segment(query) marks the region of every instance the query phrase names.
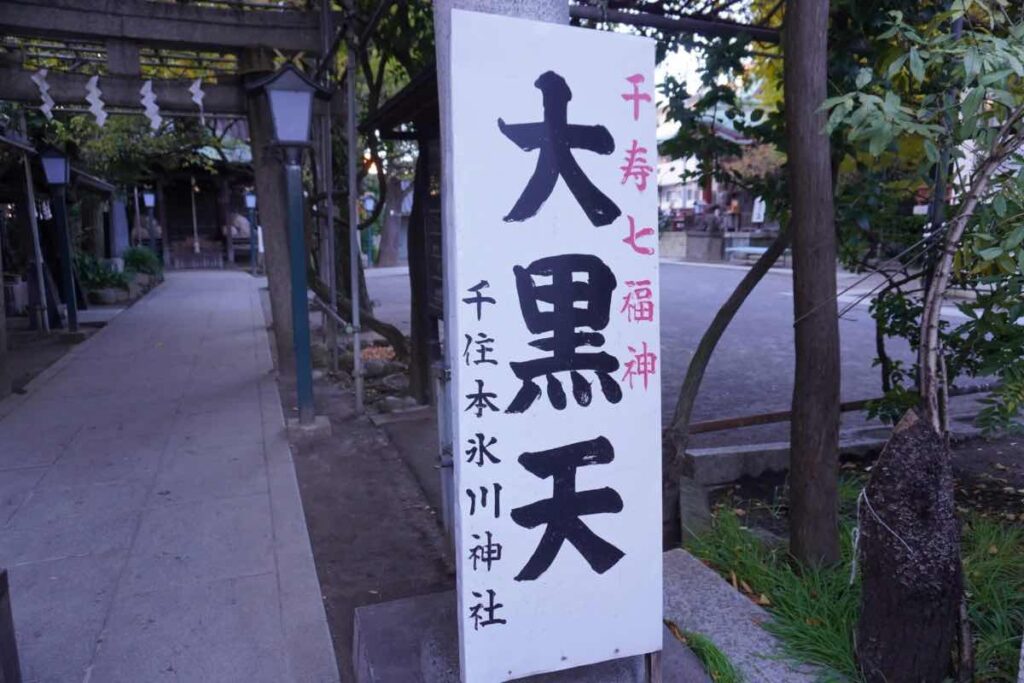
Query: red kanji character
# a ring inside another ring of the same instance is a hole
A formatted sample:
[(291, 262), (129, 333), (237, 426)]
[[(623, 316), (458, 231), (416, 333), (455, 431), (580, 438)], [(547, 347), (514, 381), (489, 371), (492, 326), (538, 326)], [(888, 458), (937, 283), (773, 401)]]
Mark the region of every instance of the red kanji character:
[(640, 112), (640, 102), (645, 101), (649, 102), (653, 100), (649, 93), (641, 93), (639, 89), (639, 84), (645, 81), (644, 75), (638, 73), (626, 78), (633, 86), (633, 93), (625, 93), (620, 96), (627, 101), (633, 101), (633, 112), (634, 120), (638, 120)]
[(623, 304), (619, 312), (626, 312), (628, 322), (654, 321), (654, 315), (653, 291), (650, 286), (650, 280), (642, 280), (636, 281), (628, 280), (624, 282), (629, 290), (623, 298)]
[(636, 227), (635, 217), (628, 216), (630, 231), (629, 236), (621, 240), (627, 244), (637, 253), (644, 255), (654, 255), (655, 249), (648, 247), (641, 246), (637, 244), (638, 239), (656, 234), (655, 230), (650, 227), (643, 228), (638, 231)]
[(622, 184), (624, 184), (631, 178), (636, 181), (636, 186), (639, 191), (644, 191), (647, 186), (647, 178), (654, 172), (654, 168), (648, 164), (646, 156), (647, 152), (647, 148), (639, 146), (638, 141), (634, 139), (631, 147), (627, 152), (625, 164), (619, 168), (623, 171)]
[(633, 388), (633, 378), (638, 377), (642, 379), (644, 390), (648, 388), (648, 380), (649, 376), (656, 374), (656, 366), (657, 356), (648, 350), (647, 342), (643, 342), (641, 352), (637, 352), (636, 348), (632, 346), (627, 347), (630, 353), (634, 354), (632, 360), (627, 361), (625, 372), (621, 381), (628, 381), (631, 390)]

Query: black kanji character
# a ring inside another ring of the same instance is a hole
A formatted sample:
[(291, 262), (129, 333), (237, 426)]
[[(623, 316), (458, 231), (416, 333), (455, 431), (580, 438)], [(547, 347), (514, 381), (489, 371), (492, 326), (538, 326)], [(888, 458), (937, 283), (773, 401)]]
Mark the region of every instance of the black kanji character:
[(469, 448), (464, 452), (468, 457), (466, 463), (474, 463), (479, 467), (483, 467), (485, 460), (495, 464), (500, 463), (500, 459), (496, 457), (488, 449), (498, 441), (493, 437), (488, 438), (482, 433), (477, 433), (474, 438), (469, 440)]
[(500, 409), (494, 404), (492, 399), (498, 398), (496, 394), (491, 392), (485, 392), (483, 380), (476, 379), (477, 389), (476, 393), (467, 394), (466, 398), (470, 400), (469, 404), (465, 409), (466, 413), (471, 410), (476, 410), (476, 417), (481, 417), (485, 410), (496, 411)]
[[(500, 518), (500, 496), (502, 489), (502, 485), (494, 482), (493, 487), (494, 494), (493, 499), (493, 514), (495, 518)], [(466, 489), (466, 493), (470, 500), (470, 507), (469, 516), (474, 516), (477, 511), (477, 497), (476, 492), (472, 489)], [(485, 486), (480, 486), (479, 506), (481, 510), (488, 508), (488, 495), (491, 489)]]
[[(489, 589), (485, 592), (488, 594), (488, 604), (478, 603), (470, 607), (470, 618), (473, 622), (475, 631), (479, 628), (497, 624), (506, 624), (508, 620), (497, 618), (495, 615), (498, 609), (503, 608), (503, 604), (495, 602), (495, 591)], [(471, 595), (479, 600), (483, 598), (483, 594), (473, 591)]]
[(579, 467), (611, 463), (614, 458), (614, 451), (609, 441), (603, 436), (589, 441), (579, 442), (545, 451), (522, 454), (519, 459), (524, 468), (541, 479), (551, 478), (553, 483), (553, 497), (511, 510), (511, 517), (518, 525), (531, 529), (543, 524), (547, 526), (534, 554), (515, 578), (519, 581), (536, 580), (551, 566), (564, 542), (568, 539), (597, 574), (602, 574), (614, 566), (625, 554), (617, 547), (598, 536), (581, 521), (580, 516), (607, 513), (619, 513), (623, 508), (622, 499), (614, 489), (608, 487), (576, 492), (576, 472)]
[[(490, 337), (485, 333), (482, 332), (477, 334), (476, 340), (469, 334), (464, 335), (466, 342), (463, 354), (467, 366), (471, 364), (477, 365), (486, 364), (497, 365), (498, 361), (487, 356), (494, 351), (494, 347), (488, 345), (494, 343), (494, 339)], [(476, 345), (474, 352), (478, 358), (471, 359), (471, 346)]]
[[(622, 399), (622, 390), (610, 374), (619, 368), (619, 360), (605, 352), (582, 353), (577, 350), (581, 346), (602, 347), (605, 337), (599, 333), (609, 322), (612, 293), (617, 283), (614, 274), (598, 257), (590, 255), (569, 254), (544, 258), (534, 262), (527, 268), (515, 266), (514, 271), (522, 315), (529, 331), (537, 335), (551, 332), (551, 336), (530, 342), (531, 346), (552, 353), (549, 357), (519, 362), (510, 362), (510, 368), (524, 384), (506, 410), (510, 413), (523, 413), (541, 395), (541, 388), (532, 380), (546, 375), (548, 399), (556, 409), (563, 410), (567, 404), (565, 392), (555, 373), (569, 372), (575, 401), (582, 406), (588, 406), (592, 399), (591, 384), (578, 372), (584, 370), (596, 372), (604, 397), (613, 404)], [(550, 278), (550, 284), (535, 284), (534, 278)], [(541, 302), (548, 305), (549, 310), (540, 311)], [(577, 331), (577, 328), (591, 328), (591, 332)]]
[(483, 304), (496, 304), (495, 298), (484, 296), (480, 291), (490, 287), (489, 282), (485, 280), (482, 280), (475, 285), (466, 290), (472, 292), (473, 296), (461, 299), (463, 302), (469, 304), (475, 304), (477, 320), (481, 319)]
[(472, 562), (473, 570), (476, 571), (479, 563), (485, 565), (488, 572), (489, 572), (493, 563), (502, 559), (502, 545), (493, 541), (491, 531), (485, 533), (486, 540), (482, 541), (479, 534), (472, 534), (472, 538), (479, 542), (477, 545), (470, 548), (469, 558)]
[(622, 213), (615, 203), (599, 190), (585, 174), (572, 154), (572, 149), (583, 149), (603, 155), (609, 155), (615, 151), (615, 143), (606, 126), (567, 124), (567, 106), (573, 95), (563, 77), (551, 70), (542, 74), (533, 84), (542, 92), (543, 121), (533, 123), (507, 124), (499, 117), (498, 125), (501, 132), (524, 151), (540, 150), (535, 171), (511, 211), (503, 218), (507, 222), (519, 222), (534, 217), (552, 192), (560, 175), (593, 225), (603, 226), (611, 223)]

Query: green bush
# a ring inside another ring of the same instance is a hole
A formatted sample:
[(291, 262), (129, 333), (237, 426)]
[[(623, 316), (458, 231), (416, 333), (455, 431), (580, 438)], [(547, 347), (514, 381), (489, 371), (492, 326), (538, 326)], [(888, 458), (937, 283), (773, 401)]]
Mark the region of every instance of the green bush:
[(162, 263), (159, 257), (149, 248), (142, 246), (137, 246), (126, 249), (123, 254), (126, 272), (130, 272), (154, 275), (159, 275), (162, 271)]
[(124, 273), (116, 272), (106, 263), (99, 260), (90, 254), (78, 252), (74, 258), (79, 280), (85, 289), (92, 290), (111, 288), (119, 288), (127, 290), (129, 286), (128, 278)]

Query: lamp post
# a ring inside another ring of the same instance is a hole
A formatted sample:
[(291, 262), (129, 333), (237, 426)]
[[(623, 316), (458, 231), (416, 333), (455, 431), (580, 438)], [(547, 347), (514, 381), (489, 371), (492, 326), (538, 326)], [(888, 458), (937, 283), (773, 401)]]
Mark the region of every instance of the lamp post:
[(249, 244), (250, 248), (250, 255), (249, 253), (251, 276), (257, 276), (257, 241), (256, 232), (257, 228), (256, 217), (256, 205), (257, 199), (254, 192), (250, 191), (245, 194), (245, 200), (250, 226)]
[(143, 201), (147, 211), (149, 247), (155, 255), (157, 254), (156, 241), (156, 236), (154, 228), (154, 219), (155, 193), (151, 190), (143, 190)]
[(66, 206), (66, 187), (69, 181), (70, 165), (65, 153), (53, 148), (47, 148), (40, 155), (46, 180), (51, 189), (53, 213), (57, 230), (61, 264), (61, 279), (67, 314), (67, 331), (73, 333), (78, 331), (77, 302), (74, 281), (71, 242), (68, 230)]
[(287, 219), (290, 259), (293, 337), (300, 425), (311, 425), (315, 418), (313, 395), (308, 303), (301, 161), (303, 148), (309, 146), (314, 96), (326, 97), (330, 94), (288, 63), (269, 76), (250, 84), (249, 89), (266, 93), (271, 116), (273, 142), (284, 149), (287, 199)]

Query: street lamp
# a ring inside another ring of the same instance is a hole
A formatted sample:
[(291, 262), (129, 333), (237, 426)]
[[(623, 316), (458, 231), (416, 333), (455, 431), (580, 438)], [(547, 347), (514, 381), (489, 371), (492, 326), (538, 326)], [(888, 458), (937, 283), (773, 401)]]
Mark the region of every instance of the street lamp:
[(314, 96), (328, 98), (329, 92), (315, 83), (289, 63), (269, 76), (251, 83), (248, 87), (251, 92), (265, 92), (272, 120), (273, 143), (284, 148), (291, 279), (292, 319), (299, 415), (299, 424), (304, 425), (312, 424), (315, 418), (313, 398), (307, 284), (301, 161), (303, 148), (310, 145), (310, 134)]
[(62, 151), (52, 147), (43, 150), (40, 155), (45, 177), (51, 189), (53, 213), (57, 230), (61, 264), (61, 277), (67, 315), (67, 330), (72, 333), (78, 331), (77, 302), (74, 281), (71, 243), (68, 230), (66, 204), (66, 187), (69, 181), (70, 165), (68, 158)]
[(256, 217), (256, 206), (257, 198), (254, 192), (250, 191), (245, 194), (245, 204), (247, 209), (250, 226), (250, 233), (249, 237), (250, 247), (250, 268), (252, 277), (257, 275), (257, 241), (256, 232), (257, 228)]
[(143, 203), (147, 210), (149, 246), (153, 253), (157, 254), (156, 243), (156, 237), (154, 227), (154, 217), (155, 193), (151, 190), (143, 190)]

